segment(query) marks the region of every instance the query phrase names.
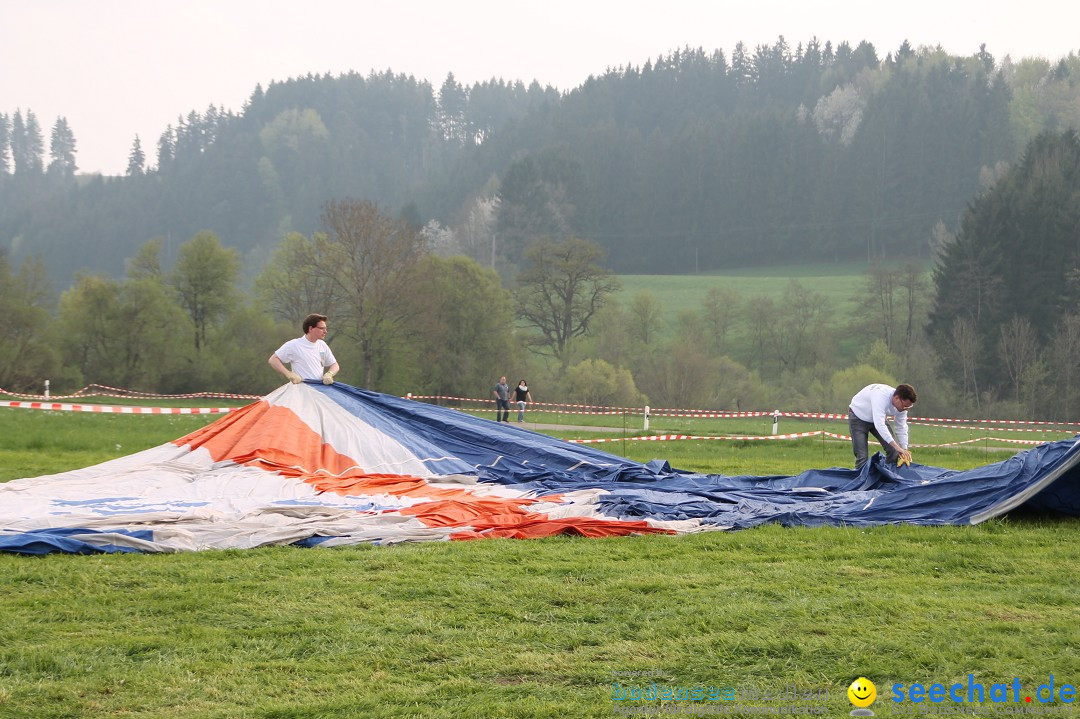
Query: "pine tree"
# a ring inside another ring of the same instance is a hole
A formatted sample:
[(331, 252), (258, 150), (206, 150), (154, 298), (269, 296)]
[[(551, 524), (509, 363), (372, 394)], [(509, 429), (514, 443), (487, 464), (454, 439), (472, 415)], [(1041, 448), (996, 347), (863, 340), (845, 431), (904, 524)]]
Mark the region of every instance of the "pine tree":
[(10, 170), (10, 121), (7, 115), (0, 113), (0, 175), (8, 174)]
[(52, 129), (50, 143), (50, 163), (48, 168), (50, 173), (57, 173), (66, 177), (72, 177), (77, 168), (75, 157), (76, 151), (76, 143), (74, 135), (65, 117), (59, 117)]
[(175, 134), (172, 125), (169, 125), (159, 138), (157, 145), (158, 149), (157, 154), (157, 164), (158, 172), (164, 172), (171, 164), (174, 158), (175, 144)]
[(10, 135), (11, 158), (13, 167), (13, 174), (18, 175), (25, 174), (29, 168), (29, 160), (27, 156), (27, 148), (26, 129), (21, 110), (17, 109), (12, 117)]
[(462, 144), (466, 139), (465, 119), (467, 102), (467, 93), (451, 72), (447, 76), (439, 92), (438, 105), (441, 130), (444, 138), (456, 144)]
[(43, 163), (44, 143), (40, 125), (33, 111), (28, 109), (26, 114), (25, 127), (25, 157), (27, 170), (31, 173), (40, 175), (43, 171)]
[(145, 171), (145, 154), (142, 149), (139, 136), (136, 133), (129, 156), (126, 174), (130, 176), (142, 175)]
[(979, 358), (980, 384), (1018, 384), (1016, 377), (1009, 378), (996, 353), (1002, 331), (1015, 317), (1029, 323), (1034, 336), (1041, 342), (1051, 336), (1066, 316), (1076, 311), (1069, 287), (1069, 276), (1080, 268), (1080, 252), (1076, 248), (1076, 227), (1080, 226), (1080, 208), (1074, 199), (1080, 192), (1080, 140), (1075, 131), (1042, 134), (1029, 144), (1021, 160), (989, 190), (977, 197), (965, 215), (955, 241), (948, 245), (934, 274), (936, 303), (930, 318), (931, 334), (947, 347), (956, 320), (967, 320), (979, 337), (982, 354)]

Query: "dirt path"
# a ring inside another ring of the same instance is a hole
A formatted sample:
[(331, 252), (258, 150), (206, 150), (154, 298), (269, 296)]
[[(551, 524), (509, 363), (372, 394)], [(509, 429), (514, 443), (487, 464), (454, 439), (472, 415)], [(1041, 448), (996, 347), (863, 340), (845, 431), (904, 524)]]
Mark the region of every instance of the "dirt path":
[[(619, 433), (623, 432), (623, 428), (585, 425), (558, 424), (536, 423), (527, 421), (520, 423), (511, 420), (510, 424), (534, 431), (545, 430), (584, 431), (589, 431), (610, 433), (615, 432)], [(633, 431), (629, 426), (626, 430), (628, 433)], [(636, 432), (640, 433), (641, 429)]]

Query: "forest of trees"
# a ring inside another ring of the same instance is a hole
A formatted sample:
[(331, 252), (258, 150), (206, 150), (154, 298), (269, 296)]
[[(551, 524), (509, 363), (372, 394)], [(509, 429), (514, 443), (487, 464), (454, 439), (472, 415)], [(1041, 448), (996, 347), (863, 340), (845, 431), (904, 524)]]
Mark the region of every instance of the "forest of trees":
[(955, 378), (967, 403), (982, 404), (985, 391), (1000, 387), (1020, 407), (1036, 408), (1075, 418), (1078, 408), (1075, 390), (1080, 366), (1080, 141), (1074, 129), (1063, 133), (1044, 133), (1031, 142), (1019, 161), (992, 187), (978, 196), (965, 216), (955, 240), (947, 244), (935, 271), (936, 298), (928, 328), (935, 345), (946, 349), (941, 353), (946, 372)]
[(969, 57), (951, 57), (939, 49), (902, 46), (881, 55), (872, 45), (809, 41), (792, 47), (781, 37), (774, 45), (710, 52), (687, 48), (639, 65), (614, 68), (568, 92), (497, 79), (464, 87), (450, 75), (439, 85), (392, 73), (307, 76), (256, 88), (239, 113), (213, 106), (182, 115), (155, 140), (134, 137), (125, 177), (80, 176), (75, 133), (63, 117), (44, 130), (31, 108), (0, 114), (0, 243), (16, 259), (40, 254), (53, 278), (65, 286), (80, 269), (121, 277), (126, 262), (149, 237), (165, 237), (164, 255), (173, 258), (182, 239), (209, 228), (258, 268), (287, 232), (314, 232), (321, 205), (332, 198), (368, 199), (437, 230), (445, 245), (511, 276), (529, 237), (572, 235), (599, 243), (615, 271), (684, 273), (751, 264), (931, 256), (930, 231), (940, 221), (954, 233), (967, 202), (1039, 133), (1077, 125), (1080, 58), (997, 60), (985, 49)]
[[(687, 48), (639, 65), (614, 68), (568, 92), (498, 79), (463, 87), (451, 74), (438, 86), (393, 72), (300, 77), (256, 89), (239, 113), (212, 106), (180, 116), (150, 147), (134, 137), (124, 177), (80, 175), (75, 132), (61, 116), (45, 131), (31, 108), (0, 114), (0, 315), (8, 341), (0, 352), (0, 388), (30, 388), (49, 375), (57, 388), (92, 381), (150, 390), (264, 391), (277, 380), (264, 366), (268, 348), (297, 333), (299, 317), (314, 308), (331, 313), (331, 338), (348, 371), (342, 379), (377, 389), (475, 395), (507, 366), (525, 367), (551, 390), (597, 402), (759, 409), (782, 397), (786, 406), (836, 410), (851, 386), (876, 378), (919, 383), (922, 406), (1075, 419), (1080, 407), (1074, 348), (1080, 341), (1080, 236), (1076, 136), (1068, 129), (1080, 127), (1080, 58), (997, 60), (984, 48), (967, 58), (906, 44), (881, 56), (873, 45), (809, 41), (792, 47), (781, 37), (774, 45), (710, 52)], [(608, 301), (618, 286), (613, 273), (699, 273), (743, 265), (854, 260), (869, 261), (861, 317), (838, 324), (820, 296), (794, 281), (782, 305), (713, 290), (699, 309), (662, 328), (656, 297), (634, 292), (622, 306)], [(837, 347), (858, 336), (854, 365)], [(584, 282), (570, 298), (560, 289), (569, 276)]]

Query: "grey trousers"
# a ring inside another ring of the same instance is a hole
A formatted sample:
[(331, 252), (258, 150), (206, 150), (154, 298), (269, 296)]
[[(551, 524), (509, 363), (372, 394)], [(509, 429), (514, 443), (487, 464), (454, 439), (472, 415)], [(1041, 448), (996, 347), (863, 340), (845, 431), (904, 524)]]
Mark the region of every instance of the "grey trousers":
[(855, 459), (855, 470), (861, 469), (868, 460), (868, 435), (872, 434), (880, 444), (885, 452), (888, 463), (896, 464), (899, 454), (897, 450), (885, 441), (879, 433), (873, 422), (867, 422), (859, 419), (849, 407), (849, 428)]

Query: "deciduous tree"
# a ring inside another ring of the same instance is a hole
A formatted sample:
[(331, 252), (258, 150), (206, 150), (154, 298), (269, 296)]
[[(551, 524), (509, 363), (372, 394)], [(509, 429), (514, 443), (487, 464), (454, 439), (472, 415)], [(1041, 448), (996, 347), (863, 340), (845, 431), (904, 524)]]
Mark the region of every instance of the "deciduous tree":
[(47, 280), (42, 262), (37, 258), (25, 260), (18, 272), (13, 273), (4, 250), (0, 248), (0, 335), (4, 338), (0, 345), (0, 387), (17, 390), (39, 389), (43, 380), (51, 377), (58, 370), (58, 355), (49, 340), (50, 308), (55, 304), (55, 298)]
[(412, 224), (385, 213), (374, 202), (354, 200), (333, 200), (324, 205), (320, 223), (324, 232), (315, 236), (312, 263), (313, 280), (326, 283), (335, 298), (339, 299), (337, 314), (333, 319), (340, 332), (356, 342), (363, 363), (365, 386), (371, 387), (385, 368), (381, 365), (392, 353), (398, 332), (405, 332), (414, 306), (405, 300), (410, 293), (420, 291), (413, 270), (425, 253), (423, 237)]
[(131, 279), (155, 279), (161, 281), (164, 277), (162, 265), (162, 255), (165, 239), (159, 236), (151, 239), (141, 245), (134, 256), (127, 262), (127, 276)]
[(663, 327), (662, 308), (654, 293), (646, 289), (635, 293), (631, 299), (627, 313), (629, 321), (628, 325), (632, 340), (646, 346), (653, 345), (657, 334)]
[(1013, 386), (1017, 403), (1022, 403), (1024, 393), (1040, 378), (1038, 345), (1032, 325), (1026, 318), (1014, 315), (1008, 322), (1001, 326), (998, 344), (998, 353), (1006, 369), (1009, 378)]
[(980, 408), (980, 399), (978, 377), (978, 367), (979, 357), (981, 353), (979, 336), (975, 329), (974, 322), (968, 317), (955, 317), (951, 330), (950, 339), (950, 345), (956, 364), (961, 369), (962, 387), (962, 392), (965, 398), (970, 390), (973, 394), (976, 408)]
[(202, 231), (181, 246), (171, 276), (172, 283), (178, 293), (181, 306), (186, 310), (195, 328), (194, 345), (197, 352), (206, 346), (209, 329), (223, 322), (236, 301), (236, 283), (241, 264), (241, 259), (236, 249), (223, 247), (217, 235), (209, 231)]
[(600, 264), (604, 253), (595, 243), (577, 237), (559, 242), (544, 239), (530, 245), (525, 254), (525, 269), (517, 276), (518, 286), (516, 300), (518, 317), (540, 335), (533, 346), (554, 356), (565, 368), (570, 360), (569, 349), (570, 341), (587, 333), (594, 315), (621, 286), (614, 274)]
[(564, 375), (564, 391), (579, 403), (597, 406), (637, 406), (646, 400), (637, 389), (632, 376), (628, 370), (614, 367), (601, 359), (587, 359), (567, 369)]
[[(293, 232), (288, 234), (274, 251), (270, 260), (256, 279), (255, 284), (256, 291), (275, 319), (286, 323), (292, 327), (299, 327), (302, 319), (312, 312), (319, 312), (338, 318), (341, 312), (338, 284), (328, 277), (324, 269), (333, 266), (333, 258), (319, 256), (320, 252), (328, 250), (333, 246), (318, 236), (310, 240), (300, 233)], [(331, 326), (331, 333), (336, 332), (337, 324), (336, 320)]]
[(708, 288), (701, 306), (701, 316), (706, 328), (706, 335), (711, 353), (715, 355), (723, 355), (727, 353), (727, 346), (728, 336), (735, 323), (741, 303), (738, 292), (730, 288), (718, 286)]
[(803, 366), (812, 366), (822, 359), (828, 345), (828, 319), (830, 315), (830, 307), (826, 298), (820, 293), (812, 291), (793, 278), (785, 289), (782, 300), (784, 309), (775, 338), (777, 356), (783, 370), (794, 371)]
[(1080, 370), (1080, 315), (1070, 313), (1063, 318), (1051, 338), (1048, 360), (1054, 373), (1055, 382), (1059, 389), (1055, 399), (1060, 408), (1062, 421), (1072, 421), (1078, 370)]
[(172, 389), (181, 384), (180, 376), (191, 376), (190, 340), (196, 328), (171, 296), (167, 287), (157, 279), (143, 278), (121, 282), (95, 275), (79, 276), (75, 285), (62, 293), (58, 314), (60, 345), (65, 363), (78, 368), (87, 381), (149, 391)]
[(514, 310), (512, 296), (501, 285), (496, 273), (463, 256), (446, 258), (430, 255), (420, 261), (414, 271), (413, 287), (424, 286), (424, 291), (409, 293), (406, 298), (413, 307), (406, 348), (395, 364), (410, 366), (418, 387), (441, 394), (461, 394), (471, 396), (486, 388), (513, 363), (514, 355)]

